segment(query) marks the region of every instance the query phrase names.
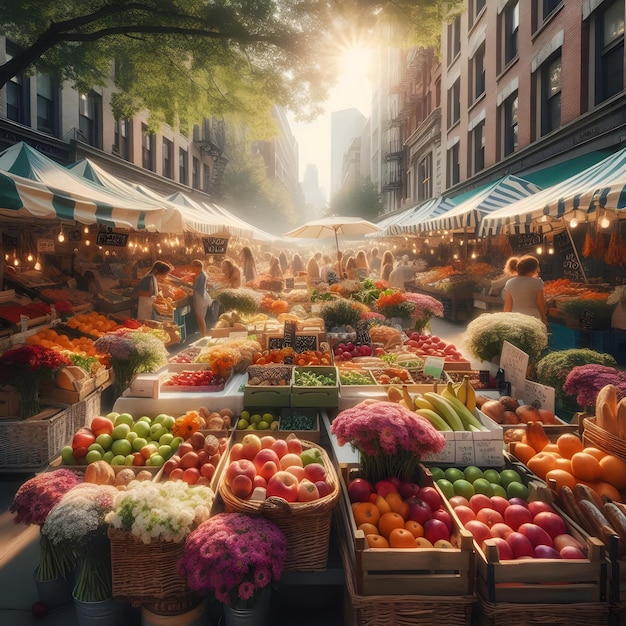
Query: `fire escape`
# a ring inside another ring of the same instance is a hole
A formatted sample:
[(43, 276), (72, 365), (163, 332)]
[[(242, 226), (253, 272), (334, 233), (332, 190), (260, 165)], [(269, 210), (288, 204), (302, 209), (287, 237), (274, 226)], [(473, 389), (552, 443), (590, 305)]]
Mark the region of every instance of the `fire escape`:
[(213, 163), (211, 168), (209, 184), (205, 191), (211, 195), (217, 197), (220, 195), (224, 171), (228, 163), (228, 159), (225, 154), (225, 122), (212, 118), (204, 120), (201, 126), (194, 126), (193, 133), (193, 141), (200, 149), (203, 155), (210, 157)]

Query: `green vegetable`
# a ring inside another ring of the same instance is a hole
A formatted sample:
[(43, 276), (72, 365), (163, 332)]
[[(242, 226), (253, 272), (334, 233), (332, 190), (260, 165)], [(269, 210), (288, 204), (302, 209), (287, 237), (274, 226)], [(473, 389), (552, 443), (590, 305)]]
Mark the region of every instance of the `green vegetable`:
[(317, 421), (315, 417), (310, 415), (304, 415), (295, 413), (290, 415), (282, 416), (281, 415), (279, 429), (285, 431), (293, 431), (316, 430), (317, 425)]
[(369, 374), (361, 372), (353, 371), (340, 372), (340, 380), (341, 384), (346, 385), (372, 385), (376, 383)]
[(316, 448), (310, 448), (302, 452), (300, 456), (304, 467), (312, 463), (318, 463), (323, 465), (323, 460), (320, 451)]
[(333, 376), (311, 371), (296, 369), (294, 373), (294, 383), (299, 386), (336, 386), (336, 378)]
[(69, 353), (68, 356), (73, 365), (79, 367), (85, 371), (91, 374), (93, 366), (99, 363), (98, 359), (95, 357), (87, 357), (79, 354), (73, 353)]

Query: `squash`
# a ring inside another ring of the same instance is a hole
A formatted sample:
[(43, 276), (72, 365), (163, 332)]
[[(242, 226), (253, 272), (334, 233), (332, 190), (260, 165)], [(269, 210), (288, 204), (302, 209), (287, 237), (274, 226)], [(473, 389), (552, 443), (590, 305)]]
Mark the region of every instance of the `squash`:
[(98, 460), (86, 466), (85, 473), (85, 482), (101, 485), (114, 485), (116, 477), (115, 471), (110, 464), (103, 460)]

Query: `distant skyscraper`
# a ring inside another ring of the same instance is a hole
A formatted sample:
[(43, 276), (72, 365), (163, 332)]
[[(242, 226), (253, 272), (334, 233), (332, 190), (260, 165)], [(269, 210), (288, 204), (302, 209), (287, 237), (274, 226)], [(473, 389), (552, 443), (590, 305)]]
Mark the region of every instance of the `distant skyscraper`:
[[(307, 164), (302, 183), (302, 188), (307, 208), (313, 209), (317, 215), (321, 215), (326, 203), (324, 189), (320, 187), (318, 170), (316, 164)], [(311, 218), (316, 217), (313, 214)]]
[(359, 110), (355, 108), (351, 108), (331, 113), (331, 167), (330, 171), (331, 177), (331, 198), (341, 188), (343, 172), (343, 164), (344, 158), (355, 138), (360, 138), (364, 126), (367, 120)]

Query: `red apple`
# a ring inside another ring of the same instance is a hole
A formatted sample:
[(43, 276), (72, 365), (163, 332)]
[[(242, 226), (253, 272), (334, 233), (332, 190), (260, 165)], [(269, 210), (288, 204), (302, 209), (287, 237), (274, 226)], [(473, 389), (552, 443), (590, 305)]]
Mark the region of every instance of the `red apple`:
[(247, 474), (237, 474), (232, 480), (230, 487), (234, 496), (243, 499), (247, 499), (251, 494), (254, 488), (252, 479)]
[(471, 533), (478, 545), (482, 545), (482, 544), (486, 539), (490, 539), (492, 536), (489, 527), (484, 523), (474, 519), (475, 520), (470, 520), (464, 525), (466, 529)]
[(374, 488), (377, 494), (385, 497), (389, 493), (394, 492), (398, 492), (397, 487), (389, 480), (381, 480), (376, 483)]
[(432, 511), (432, 519), (438, 519), (446, 524), (447, 528), (451, 532), (453, 524), (452, 523), (452, 519), (450, 514), (447, 510), (442, 507), (440, 507)]
[(293, 453), (299, 455), (301, 454), (303, 449), (301, 441), (296, 437), (290, 437), (286, 439), (288, 451), (289, 453)]
[(275, 436), (270, 435), (266, 435), (262, 437), (261, 438), (262, 449), (268, 448), (272, 448), (273, 445), (276, 440)]
[[(132, 452), (133, 460), (133, 466), (145, 466), (146, 460), (140, 452)], [(164, 472), (167, 476), (173, 468), (178, 465), (174, 462), (169, 466), (169, 470), (165, 470), (165, 465), (172, 459), (168, 459), (164, 465)]]
[(302, 460), (300, 456), (294, 453), (288, 453), (280, 457), (280, 466), (283, 470), (291, 466), (303, 466)]
[(267, 482), (279, 469), (278, 465), (274, 461), (268, 460), (261, 466), (257, 468), (257, 475), (261, 477)]
[(433, 511), (443, 506), (443, 502), (439, 493), (435, 487), (430, 486), (426, 486), (421, 488), (418, 497), (428, 503)]
[(197, 453), (198, 463), (198, 467), (200, 467), (205, 464), (209, 462), (209, 455), (206, 450), (202, 449), (200, 449)]
[(564, 546), (559, 553), (562, 559), (586, 559), (586, 557), (582, 551), (577, 548), (573, 546)]
[(409, 504), (409, 510), (408, 519), (418, 522), (423, 526), (427, 520), (432, 519), (432, 510), (429, 504), (425, 501), (415, 497), (412, 497), (405, 501)]
[(224, 478), (225, 482), (230, 487), (234, 478), (237, 474), (243, 474), (249, 477), (251, 482), (256, 474), (256, 470), (253, 461), (246, 459), (241, 459), (236, 461), (231, 461), (226, 470)]
[(326, 469), (322, 464), (318, 463), (310, 463), (304, 467), (304, 476), (312, 482), (320, 481), (325, 480), (326, 476)]
[(255, 457), (257, 453), (261, 450), (262, 446), (260, 438), (256, 435), (252, 433), (248, 433), (243, 437), (241, 441), (242, 447), (242, 457), (252, 461)]
[(254, 465), (258, 473), (260, 469), (267, 461), (271, 461), (276, 464), (277, 468), (280, 464), (280, 460), (278, 456), (275, 451), (270, 448), (263, 448), (256, 454), (253, 460)]
[(318, 490), (319, 496), (321, 498), (325, 497), (331, 493), (331, 488), (326, 481), (316, 481), (315, 484)]
[(216, 467), (210, 463), (205, 463), (200, 466), (200, 470), (201, 476), (205, 477), (210, 481), (213, 477), (215, 473)]
[(517, 559), (521, 557), (534, 557), (534, 549), (529, 539), (521, 533), (513, 531), (506, 539), (513, 553), (513, 557)]
[(271, 448), (276, 452), (279, 458), (281, 458), (288, 453), (288, 446), (286, 441), (282, 439), (276, 439), (276, 441), (272, 444)]
[(392, 476), (387, 479), (387, 480), (393, 484), (396, 488), (396, 490), (398, 489), (402, 482), (397, 476)]
[(298, 481), (301, 481), (304, 477), (305, 479), (305, 472), (303, 467), (295, 465), (291, 465), (286, 468), (284, 468), (284, 471), (286, 471), (294, 475)]
[(424, 533), (424, 537), (433, 544), (438, 540), (442, 539), (448, 541), (450, 540), (450, 531), (444, 522), (438, 519), (433, 518), (426, 521), (423, 525)]
[(472, 509), (468, 506), (462, 505), (458, 505), (454, 510), (457, 516), (463, 525), (466, 525), (467, 522), (476, 519), (476, 515)]
[(182, 457), (183, 456), (189, 452), (194, 451), (194, 449), (192, 445), (189, 441), (183, 441), (178, 447), (176, 452), (178, 456)]
[(506, 539), (513, 531), (511, 527), (504, 523), (495, 523), (490, 529), (492, 537), (498, 537)]
[(523, 508), (528, 508), (528, 502), (525, 500), (521, 498), (515, 497), (513, 497), (509, 499), (509, 504), (512, 505), (519, 505), (525, 507)]
[(192, 485), (196, 484), (200, 476), (200, 473), (197, 467), (190, 467), (183, 470), (183, 475), (182, 480), (188, 484)]
[(475, 494), (470, 497), (469, 504), (470, 508), (476, 513), (483, 508), (491, 508), (492, 506), (491, 498), (483, 494)]
[(180, 464), (183, 469), (198, 467), (198, 454), (194, 451), (185, 453), (181, 458)]
[(99, 416), (95, 416), (91, 421), (90, 426), (89, 426), (91, 430), (96, 437), (102, 434), (110, 434), (113, 430), (114, 426), (113, 422), (109, 419), (105, 417)]
[(483, 542), (482, 546), (483, 552), (486, 552), (487, 545), (489, 545), (488, 542), (493, 542), (498, 550), (498, 555), (500, 560), (513, 560), (513, 554), (511, 548), (505, 539), (501, 537), (495, 537), (490, 539)]
[[(163, 467), (163, 471), (168, 477), (172, 470), (179, 466), (176, 461), (171, 458), (164, 463)], [(132, 455), (134, 456), (137, 455), (145, 462), (142, 455), (138, 451)]]
[(242, 442), (238, 442), (234, 444), (230, 450), (229, 456), (229, 460), (232, 461), (238, 460), (243, 458), (243, 447), (241, 443)]
[(265, 489), (267, 486), (267, 480), (263, 477), (259, 475), (256, 475), (253, 480), (253, 484), (254, 488), (261, 487)]
[(96, 438), (92, 430), (86, 427), (82, 427), (73, 436), (71, 445), (73, 450), (73, 456), (76, 458), (80, 458), (86, 456), (89, 446), (94, 443)]
[(476, 519), (486, 524), (491, 529), (495, 524), (504, 522), (502, 515), (497, 511), (493, 509), (489, 508), (484, 508), (479, 510), (476, 514)]
[(553, 512), (543, 511), (534, 516), (533, 522), (542, 528), (552, 538), (553, 538), (559, 535), (567, 533), (567, 527), (562, 517), (556, 513)]
[(504, 510), (510, 506), (509, 501), (505, 498), (501, 496), (491, 496), (491, 507), (502, 515), (504, 515)]
[(519, 526), (518, 531), (529, 539), (534, 548), (539, 545), (543, 545), (552, 547), (553, 543), (549, 534), (541, 527), (533, 523), (526, 523)]
[(298, 489), (297, 502), (306, 502), (313, 501), (319, 499), (319, 493), (316, 484), (307, 479), (303, 479), (298, 485)]
[(417, 496), (419, 493), (421, 488), (418, 484), (410, 482), (404, 482), (399, 486), (398, 491), (402, 497), (405, 500), (413, 496)]
[(371, 494), (374, 493), (374, 488), (368, 481), (362, 478), (355, 478), (348, 483), (348, 494), (351, 503), (358, 502), (368, 502)]
[(456, 495), (449, 499), (449, 502), (452, 507), (455, 508), (460, 505), (463, 505), (469, 507), (469, 502), (464, 496)]
[(511, 504), (504, 512), (504, 522), (508, 525), (515, 531), (523, 524), (533, 521), (533, 517), (529, 510), (525, 507), (517, 504)]
[(528, 508), (534, 516), (541, 512), (555, 512), (553, 508), (549, 503), (539, 500), (537, 500), (528, 502)]
[(567, 546), (574, 547), (582, 552), (584, 549), (583, 545), (576, 539), (572, 535), (565, 533), (557, 536), (553, 538), (553, 544), (555, 548), (560, 551), (563, 548)]
[(172, 470), (169, 476), (170, 480), (181, 480), (183, 479), (184, 471), (181, 467), (177, 467), (173, 469)]
[(288, 502), (294, 502), (297, 500), (298, 492), (298, 479), (292, 474), (285, 471), (278, 471), (268, 481), (266, 494), (268, 498), (273, 496), (277, 496), (282, 498)]
[(535, 558), (546, 559), (560, 559), (562, 558), (559, 552), (552, 547), (545, 545), (541, 544), (534, 547), (535, 553)]

